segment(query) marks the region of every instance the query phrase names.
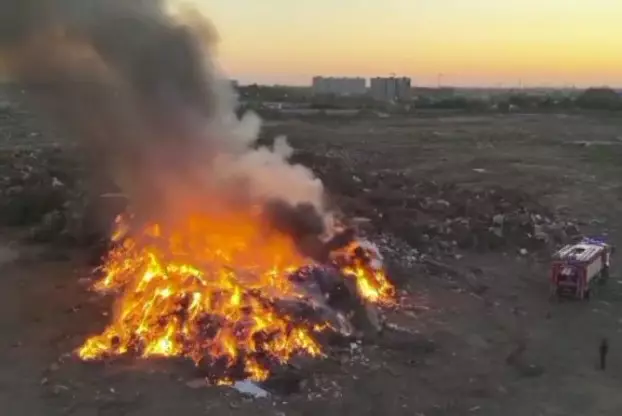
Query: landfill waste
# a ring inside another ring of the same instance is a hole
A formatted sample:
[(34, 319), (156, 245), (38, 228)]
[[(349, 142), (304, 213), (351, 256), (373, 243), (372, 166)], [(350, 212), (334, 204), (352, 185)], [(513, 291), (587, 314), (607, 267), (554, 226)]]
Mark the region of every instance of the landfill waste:
[(61, 242), (83, 246), (92, 244), (109, 234), (105, 224), (113, 222), (115, 210), (110, 210), (107, 218), (101, 216), (102, 208), (108, 204), (90, 189), (85, 169), (79, 164), (73, 148), (57, 146), (41, 146), (34, 148), (25, 148), (0, 150), (0, 221), (2, 225), (27, 227), (29, 230), (27, 238), (34, 242)]
[(539, 203), (536, 198), (524, 191), (493, 186), (477, 188), (414, 178), (405, 172), (395, 171), (365, 171), (349, 160), (345, 152), (335, 151), (324, 154), (300, 151), (293, 156), (295, 161), (311, 167), (322, 179), (336, 199), (336, 203), (350, 217), (368, 218), (371, 232), (384, 233), (390, 232), (420, 253), (436, 256), (453, 255), (460, 250), (548, 253), (553, 246), (563, 244), (582, 235), (578, 224)]
[[(365, 163), (335, 144), (323, 152), (321, 147), (314, 152), (297, 150), (291, 161), (304, 164), (318, 174), (330, 192), (333, 205), (343, 211), (345, 217), (356, 219), (376, 243), (396, 252), (395, 257), (403, 257), (403, 263), (414, 264), (421, 255), (454, 256), (461, 250), (471, 250), (517, 252), (524, 250), (531, 254), (550, 252), (552, 246), (564, 244), (582, 234), (576, 222), (548, 209), (527, 193), (519, 190), (496, 187), (472, 188), (413, 177), (406, 172), (397, 170), (365, 170)], [(20, 139), (20, 145), (0, 149), (0, 220), (5, 224), (31, 227), (30, 239), (39, 242), (59, 241), (83, 245), (96, 244), (109, 233), (107, 227), (118, 211), (122, 210), (123, 200), (116, 196), (114, 188), (94, 190), (76, 149), (65, 142), (50, 142), (48, 136), (32, 138), (36, 131), (22, 127), (24, 138)], [(29, 116), (18, 111), (14, 105), (7, 107), (0, 117), (4, 121), (22, 126), (30, 123)], [(0, 139), (4, 130), (0, 125)], [(102, 205), (107, 207), (103, 216)]]
[(265, 398), (269, 396), (268, 392), (260, 387), (255, 383), (249, 380), (242, 380), (244, 381), (239, 381), (233, 384), (232, 387), (233, 388), (242, 394), (254, 397), (255, 398)]

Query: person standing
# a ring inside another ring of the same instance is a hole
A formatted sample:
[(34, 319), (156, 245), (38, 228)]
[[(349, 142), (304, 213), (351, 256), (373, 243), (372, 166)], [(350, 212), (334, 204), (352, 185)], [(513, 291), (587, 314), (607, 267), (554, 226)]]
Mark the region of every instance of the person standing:
[(609, 348), (608, 342), (607, 338), (603, 338), (599, 347), (600, 364), (600, 368), (603, 372), (606, 368), (606, 361)]

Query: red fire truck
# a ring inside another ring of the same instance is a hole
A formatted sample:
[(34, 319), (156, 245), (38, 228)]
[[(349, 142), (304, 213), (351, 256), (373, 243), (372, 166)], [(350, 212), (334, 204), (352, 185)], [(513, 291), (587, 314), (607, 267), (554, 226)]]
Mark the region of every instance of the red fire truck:
[(609, 275), (610, 256), (613, 248), (601, 240), (585, 238), (578, 243), (564, 246), (554, 254), (551, 273), (551, 294), (558, 296), (570, 296), (582, 299), (589, 299), (592, 287), (598, 282), (604, 282)]

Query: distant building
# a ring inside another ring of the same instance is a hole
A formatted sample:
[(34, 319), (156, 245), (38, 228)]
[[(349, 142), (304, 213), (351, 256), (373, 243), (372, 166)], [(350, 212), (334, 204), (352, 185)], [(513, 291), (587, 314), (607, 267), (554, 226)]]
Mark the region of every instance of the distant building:
[(355, 77), (329, 77), (315, 76), (312, 81), (312, 87), (314, 94), (319, 95), (331, 94), (338, 95), (363, 95), (367, 93), (366, 80), (365, 78)]
[(382, 101), (396, 101), (407, 100), (411, 98), (411, 79), (406, 77), (377, 77), (371, 79), (370, 88), (371, 96), (375, 99)]

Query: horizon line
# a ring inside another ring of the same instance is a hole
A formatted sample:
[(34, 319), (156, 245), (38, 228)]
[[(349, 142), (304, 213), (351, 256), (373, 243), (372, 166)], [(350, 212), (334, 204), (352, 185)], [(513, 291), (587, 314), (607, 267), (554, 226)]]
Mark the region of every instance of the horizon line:
[[(549, 86), (545, 85), (523, 86), (476, 85), (445, 85), (421, 84), (412, 86), (413, 89), (421, 88), (432, 89), (474, 89), (497, 90), (584, 90), (592, 88), (608, 88), (617, 91), (622, 91), (622, 86), (600, 85), (581, 86), (573, 85), (567, 85)], [(230, 78), (231, 81), (237, 82), (239, 87), (246, 87), (255, 85), (265, 87), (278, 87), (301, 88), (313, 88), (312, 84), (301, 84), (271, 83), (249, 82), (243, 83), (234, 78)]]

